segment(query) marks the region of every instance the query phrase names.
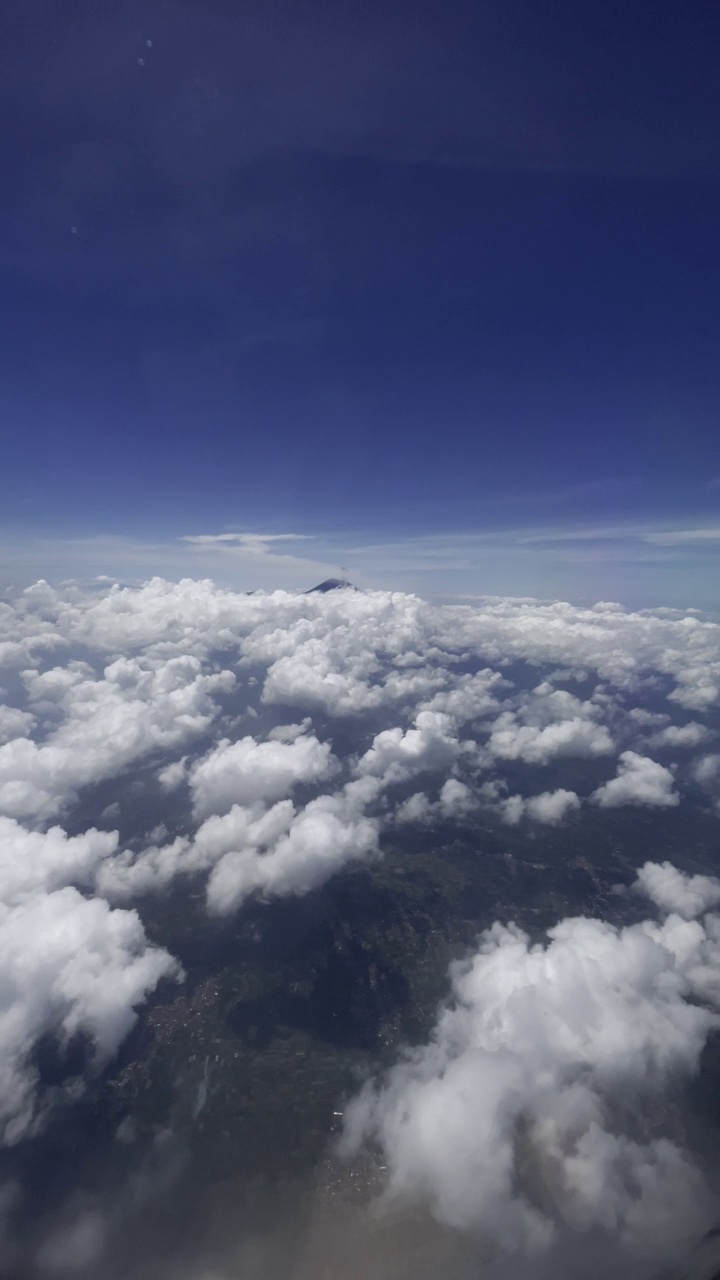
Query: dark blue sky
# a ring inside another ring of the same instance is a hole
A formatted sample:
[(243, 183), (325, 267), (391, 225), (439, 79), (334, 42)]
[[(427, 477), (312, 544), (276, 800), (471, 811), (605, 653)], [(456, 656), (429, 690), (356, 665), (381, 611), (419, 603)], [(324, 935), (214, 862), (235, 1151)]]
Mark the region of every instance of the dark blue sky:
[(561, 531), (589, 524), (682, 531), (712, 530), (720, 496), (718, 315), (720, 198), (719, 98), (720, 10), (708, 3), (542, 3), (278, 3), (219, 0), (5, 0), (1, 22), (0, 232), (3, 458), (0, 497), (8, 538), (137, 538), (158, 541), (225, 530), (310, 533), (337, 544), (525, 529)]

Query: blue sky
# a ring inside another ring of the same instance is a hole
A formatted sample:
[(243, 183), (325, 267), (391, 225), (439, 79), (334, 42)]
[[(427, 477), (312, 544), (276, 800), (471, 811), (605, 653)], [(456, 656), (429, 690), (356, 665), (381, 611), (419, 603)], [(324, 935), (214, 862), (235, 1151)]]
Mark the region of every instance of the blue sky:
[[(242, 586), (309, 585), (318, 572), (344, 564), (358, 582), (442, 594), (505, 593), (719, 608), (720, 464), (718, 335), (720, 187), (716, 58), (720, 16), (706, 3), (455, 3), (239, 3), (222, 0), (67, 1), (60, 11), (46, 0), (11, 0), (3, 7), (0, 166), (0, 290), (2, 435), (0, 578), (209, 573)], [(241, 534), (218, 544), (187, 539)]]

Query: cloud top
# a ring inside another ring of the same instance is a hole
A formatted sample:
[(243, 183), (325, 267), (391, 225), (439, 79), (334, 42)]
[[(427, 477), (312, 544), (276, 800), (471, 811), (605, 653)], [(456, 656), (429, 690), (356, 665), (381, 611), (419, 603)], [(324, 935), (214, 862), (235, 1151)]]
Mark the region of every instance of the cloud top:
[[(702, 923), (671, 914), (659, 923), (651, 920), (618, 929), (599, 919), (567, 918), (550, 930), (545, 944), (535, 944), (516, 926), (496, 924), (483, 934), (475, 956), (452, 969), (452, 999), (440, 1010), (430, 1042), (407, 1052), (384, 1076), (367, 1084), (346, 1110), (343, 1149), (348, 1156), (367, 1143), (378, 1144), (389, 1174), (386, 1197), (427, 1204), (440, 1219), (454, 1227), (479, 1232), (490, 1257), (497, 1251), (525, 1254), (552, 1252), (572, 1239), (610, 1241), (641, 1275), (664, 1262), (667, 1251), (677, 1257), (712, 1221), (713, 1201), (697, 1167), (667, 1129), (666, 1088), (693, 1075), (708, 1035), (718, 1027), (720, 919), (711, 916)], [(718, 901), (718, 883), (683, 876), (672, 867), (645, 864), (638, 887), (666, 906), (680, 904), (689, 916)]]
[[(40, 1123), (47, 1102), (32, 1061), (39, 1039), (84, 1037), (97, 1064), (112, 1056), (158, 981), (179, 974), (172, 957), (149, 943), (135, 906), (175, 884), (191, 883), (212, 916), (231, 915), (249, 901), (311, 893), (333, 875), (372, 862), (412, 829), (464, 831), (475, 842), (484, 825), (502, 823), (531, 838), (546, 828), (606, 821), (604, 811), (629, 806), (672, 810), (684, 803), (716, 803), (716, 756), (691, 754), (713, 737), (702, 717), (717, 703), (720, 686), (720, 626), (676, 612), (630, 613), (608, 602), (587, 610), (529, 600), (488, 599), (461, 606), (434, 606), (402, 592), (236, 593), (206, 581), (153, 579), (138, 587), (37, 584), (5, 600), (0, 616), (0, 904), (6, 977), (0, 1020), (5, 1067), (0, 1093), (5, 1141), (16, 1141)], [(365, 1120), (355, 1126), (392, 1146), (393, 1187), (427, 1195), (449, 1221), (471, 1221), (478, 1194), (531, 1244), (566, 1219), (603, 1223), (610, 1211), (589, 1188), (602, 1148), (610, 1179), (646, 1178), (658, 1197), (675, 1182), (678, 1154), (616, 1133), (605, 1109), (605, 1082), (627, 1054), (627, 1080), (639, 1080), (639, 1060), (659, 1078), (691, 1067), (711, 1023), (691, 991), (715, 956), (712, 929), (695, 919), (717, 904), (715, 882), (652, 862), (639, 873), (638, 885), (669, 918), (619, 933), (601, 921), (564, 921), (540, 950), (509, 925), (488, 933), (473, 964), (454, 975), (456, 1008), (440, 1013), (435, 1039), (364, 1100)], [(510, 1194), (521, 1147), (531, 1164), (558, 1167), (561, 1206), (545, 1212), (529, 1194)], [(489, 1164), (480, 1167), (474, 1146), (455, 1155), (459, 1177), (435, 1181), (431, 1150), (446, 1129), (460, 1151), (488, 1126)], [(283, 535), (220, 534), (228, 549), (256, 541), (259, 554)], [(455, 1124), (467, 1090), (472, 1099), (468, 1133)], [(646, 690), (664, 698), (661, 712), (644, 707)], [(410, 1123), (392, 1100), (407, 1089)], [(570, 1109), (552, 1111), (558, 1089)]]

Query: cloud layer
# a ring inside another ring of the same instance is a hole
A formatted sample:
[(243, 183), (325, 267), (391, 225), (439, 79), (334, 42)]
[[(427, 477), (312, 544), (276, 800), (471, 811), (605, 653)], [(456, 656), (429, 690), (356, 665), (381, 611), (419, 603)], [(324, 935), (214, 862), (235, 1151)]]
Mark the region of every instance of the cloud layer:
[[(673, 611), (630, 613), (611, 603), (590, 609), (526, 600), (492, 600), (442, 608), (401, 593), (335, 591), (327, 594), (235, 593), (206, 581), (153, 579), (140, 588), (33, 585), (0, 605), (0, 903), (5, 919), (4, 1083), (0, 1095), (6, 1142), (33, 1130), (44, 1105), (31, 1058), (42, 1036), (87, 1036), (97, 1064), (112, 1055), (159, 978), (179, 973), (171, 956), (149, 945), (135, 906), (176, 881), (198, 882), (211, 915), (233, 914), (249, 898), (306, 894), (344, 868), (379, 858), (393, 834), (413, 828), (497, 822), (528, 829), (580, 822), (584, 812), (717, 803), (720, 776), (708, 751), (720, 689), (720, 627)], [(546, 955), (569, 967), (586, 943), (609, 957), (651, 953), (663, 966), (673, 949), (670, 924), (620, 939), (596, 922), (559, 932)], [(526, 940), (505, 931), (486, 943), (499, 971), (510, 954), (528, 976), (541, 965)], [(670, 871), (655, 870), (651, 888), (661, 906), (678, 890)], [(680, 895), (682, 916), (698, 898), (712, 906), (712, 891), (698, 882)], [(538, 1216), (517, 1208), (519, 1229), (531, 1239)], [(608, 1161), (635, 1160), (629, 1148)]]
[(535, 944), (516, 926), (496, 924), (483, 935), (476, 955), (452, 970), (452, 997), (440, 1011), (430, 1043), (409, 1051), (383, 1078), (367, 1084), (345, 1112), (344, 1151), (349, 1156), (368, 1143), (378, 1146), (387, 1171), (386, 1201), (404, 1200), (426, 1205), (449, 1226), (479, 1233), (489, 1263), (507, 1255), (562, 1254), (572, 1239), (616, 1250), (616, 1256), (638, 1276), (690, 1253), (693, 1244), (712, 1223), (716, 1205), (693, 1159), (676, 1140), (666, 1091), (692, 1079), (708, 1036), (720, 1026), (720, 917), (693, 918), (720, 900), (720, 882), (647, 863), (636, 886), (662, 908), (665, 917), (617, 929), (599, 919), (567, 918), (550, 930), (547, 943)]

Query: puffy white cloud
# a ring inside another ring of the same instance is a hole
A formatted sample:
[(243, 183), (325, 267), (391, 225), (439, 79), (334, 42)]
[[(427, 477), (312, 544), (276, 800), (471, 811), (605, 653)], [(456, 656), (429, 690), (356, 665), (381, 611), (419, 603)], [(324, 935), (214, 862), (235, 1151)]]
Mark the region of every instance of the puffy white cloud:
[(0, 746), (16, 738), (24, 737), (34, 728), (35, 718), (31, 713), (4, 705), (0, 705)]
[(564, 787), (559, 787), (558, 791), (543, 791), (541, 795), (528, 797), (525, 801), (525, 811), (529, 818), (534, 818), (538, 822), (545, 822), (553, 824), (560, 822), (575, 809), (580, 809), (580, 801), (574, 791), (566, 791)]
[(545, 792), (525, 798), (516, 794), (501, 800), (497, 788), (487, 792), (487, 798), (492, 806), (498, 807), (503, 820), (507, 825), (516, 825), (524, 817), (549, 825), (558, 825), (570, 812), (580, 808), (580, 800), (575, 792), (560, 788), (553, 792)]
[(560, 757), (595, 757), (610, 753), (613, 749), (613, 741), (606, 727), (584, 718), (575, 718), (556, 722), (541, 728), (535, 725), (518, 724), (515, 714), (508, 712), (502, 714), (495, 723), (488, 744), (489, 752), (498, 759), (519, 760), (534, 764), (547, 764), (550, 760)]
[(187, 776), (188, 764), (188, 759), (186, 755), (177, 760), (172, 762), (159, 770), (156, 775), (161, 787), (167, 791), (171, 791), (180, 786)]
[(192, 767), (190, 775), (190, 786), (196, 818), (202, 818), (215, 813), (224, 814), (235, 804), (251, 806), (260, 803), (271, 802), (287, 795), (297, 784), (316, 782), (331, 775), (337, 767), (329, 744), (320, 742), (315, 736), (302, 733), (287, 741), (272, 739), (267, 742), (258, 742), (249, 735), (233, 743), (226, 739)]
[(433, 805), (428, 796), (420, 792), (416, 792), (399, 805), (395, 813), (395, 821), (401, 824), (425, 823), (433, 817), (437, 807)]
[[(414, 597), (380, 592), (345, 592), (308, 596), (300, 618), (283, 627), (278, 611), (243, 641), (244, 660), (263, 663), (269, 668), (262, 692), (265, 703), (323, 709), (333, 715), (352, 715), (401, 700), (425, 696), (448, 682), (444, 667), (408, 669), (405, 659), (411, 649), (424, 652), (426, 662), (436, 654), (424, 616), (427, 607)], [(398, 654), (398, 664), (389, 661), (390, 654)]]
[(645, 728), (665, 727), (670, 721), (670, 716), (664, 713), (652, 712), (644, 708), (634, 707), (627, 713), (630, 720), (635, 724)]
[(307, 892), (317, 887), (343, 866), (368, 857), (377, 850), (379, 823), (365, 815), (358, 795), (347, 788), (336, 796), (323, 795), (310, 802), (297, 815), (293, 815), (286, 831), (265, 852), (255, 843), (234, 849), (223, 856), (213, 869), (208, 885), (208, 909), (215, 914), (224, 914), (232, 911), (253, 892), (266, 896), (284, 896)]
[(34, 1131), (43, 1118), (43, 1104), (31, 1052), (41, 1035), (53, 1035), (66, 1042), (79, 1032), (88, 1035), (93, 1046), (95, 1067), (104, 1064), (115, 1052), (135, 1020), (135, 1009), (164, 976), (179, 973), (178, 965), (166, 952), (148, 944), (140, 918), (135, 911), (112, 910), (103, 899), (84, 897), (74, 885), (91, 886), (100, 867), (108, 862), (117, 848), (117, 834), (92, 831), (70, 838), (58, 827), (44, 834), (26, 831), (13, 820), (0, 818), (0, 1041), (0, 1143), (13, 1143)]
[(666, 861), (660, 864), (647, 861), (637, 873), (636, 888), (652, 900), (659, 909), (667, 914), (674, 912), (688, 919), (694, 919), (720, 903), (720, 880), (702, 875), (688, 876)]
[(543, 681), (527, 694), (523, 695), (520, 701), (520, 714), (524, 723), (536, 725), (541, 727), (561, 721), (570, 721), (580, 718), (591, 718), (599, 711), (593, 700), (582, 700), (566, 690), (555, 688), (550, 681)]
[(694, 761), (691, 770), (691, 775), (694, 780), (707, 794), (714, 802), (716, 809), (720, 813), (720, 754), (715, 753), (704, 755)]
[(486, 668), (472, 675), (463, 674), (456, 678), (450, 687), (437, 692), (431, 699), (421, 705), (422, 710), (441, 712), (452, 717), (459, 724), (475, 721), (497, 711), (499, 706), (498, 697), (512, 688), (510, 682), (499, 672)]
[(385, 785), (405, 780), (416, 774), (427, 770), (438, 771), (448, 768), (458, 756), (462, 746), (453, 735), (453, 723), (451, 717), (440, 712), (420, 711), (417, 716), (413, 727), (405, 731), (398, 727), (383, 731), (376, 735), (371, 746), (358, 763), (357, 770), (360, 775), (369, 774), (382, 778)]
[(565, 919), (549, 931), (547, 944), (535, 946), (517, 927), (496, 924), (484, 934), (475, 957), (452, 968), (452, 999), (440, 1012), (429, 1044), (408, 1051), (381, 1079), (367, 1084), (345, 1110), (344, 1152), (351, 1156), (367, 1143), (378, 1145), (388, 1172), (386, 1196), (428, 1204), (439, 1219), (457, 1228), (468, 1228), (505, 1253), (548, 1251), (572, 1239), (612, 1242), (636, 1267), (632, 1274), (654, 1274), (659, 1262), (672, 1264), (713, 1221), (714, 1204), (698, 1170), (667, 1131), (666, 1085), (693, 1075), (708, 1035), (718, 1027), (720, 920), (712, 917), (702, 924), (672, 916), (661, 924), (650, 921), (619, 929), (597, 919)]
[(461, 820), (468, 817), (478, 809), (480, 802), (476, 793), (472, 788), (458, 779), (451, 777), (446, 780), (441, 787), (437, 801), (433, 803), (426, 794), (419, 792), (413, 794), (400, 804), (394, 814), (394, 821), (401, 824), (423, 824), (437, 820)]
[(627, 805), (639, 805), (672, 807), (679, 804), (679, 795), (673, 790), (675, 780), (672, 772), (657, 762), (633, 751), (626, 751), (620, 754), (616, 777), (596, 790), (591, 796), (591, 800), (602, 807), (617, 807)]
[(307, 733), (311, 727), (311, 717), (306, 717), (301, 723), (276, 725), (267, 735), (269, 741), (293, 742), (302, 735)]
[(520, 696), (516, 709), (503, 711), (494, 722), (487, 746), (491, 755), (499, 759), (520, 760), (535, 764), (546, 764), (552, 759), (571, 756), (592, 757), (603, 755), (613, 751), (613, 741), (606, 726), (598, 722), (603, 712), (603, 706), (592, 701), (582, 701), (567, 691), (555, 689), (549, 682), (543, 682), (530, 693)]
[(715, 753), (702, 756), (694, 763), (692, 772), (695, 779), (700, 785), (711, 788), (718, 782), (720, 782), (720, 754)]
[(224, 814), (213, 814), (205, 819), (192, 837), (178, 837), (170, 842), (149, 845), (137, 853), (127, 850), (100, 865), (96, 877), (96, 884), (100, 893), (112, 900), (122, 900), (164, 889), (177, 877), (210, 872), (225, 855), (243, 853), (248, 859), (266, 855), (280, 839), (288, 833), (297, 814), (293, 801), (285, 799), (266, 809), (261, 805), (250, 808), (235, 804)]
[(442, 622), (448, 642), (452, 634), (456, 645), (462, 643), (492, 663), (513, 657), (543, 666), (556, 664), (596, 672), (602, 679), (619, 688), (633, 690), (641, 687), (644, 674), (656, 671), (670, 678), (676, 685), (669, 697), (687, 709), (704, 709), (720, 700), (720, 653), (718, 625), (690, 614), (680, 615), (662, 610), (630, 612), (615, 604), (604, 604), (582, 609), (563, 602), (547, 603), (533, 600), (489, 598), (471, 606), (446, 609)]
[(0, 816), (0, 901), (7, 906), (16, 904), (34, 894), (51, 891), (64, 886), (90, 887), (94, 882), (99, 866), (116, 852), (118, 847), (118, 836), (116, 832), (106, 832), (92, 829), (73, 837), (68, 837), (63, 829), (56, 826), (44, 834), (27, 830), (15, 820)]
[(169, 842), (148, 844), (138, 854), (127, 848), (98, 867), (94, 882), (98, 893), (111, 901), (122, 901), (166, 888), (176, 876), (192, 874), (207, 867), (211, 861), (196, 848), (190, 838), (180, 836)]
[[(499, 810), (503, 821), (508, 825), (514, 826), (518, 824), (523, 816), (525, 809), (525, 801), (521, 795), (517, 794), (509, 796), (500, 803)], [(488, 792), (488, 797), (494, 800), (497, 794), (494, 790), (492, 794)]]
[(552, 792), (546, 792), (527, 798), (524, 803), (527, 816), (540, 822), (550, 824), (560, 823), (568, 813), (579, 808), (580, 804), (579, 798), (575, 792), (560, 788)]
[(478, 802), (473, 790), (458, 779), (450, 778), (442, 786), (439, 797), (440, 812), (449, 817), (461, 817), (470, 814), (477, 808)]
[(380, 793), (381, 783), (370, 776), (346, 783), (337, 794), (321, 794), (298, 810), (290, 799), (279, 800), (266, 809), (259, 801), (249, 808), (236, 803), (226, 812), (212, 814), (203, 821), (193, 837), (178, 837), (172, 842), (143, 849), (138, 855), (127, 850), (102, 864), (94, 878), (99, 891), (113, 901), (164, 889), (176, 876), (208, 873), (207, 906), (213, 914), (229, 914), (253, 893), (265, 897), (307, 893), (317, 887), (345, 865), (374, 856), (378, 851), (379, 821), (365, 812)]
[(19, 818), (47, 819), (73, 800), (81, 787), (115, 774), (154, 749), (177, 747), (206, 730), (217, 712), (214, 695), (232, 688), (234, 677), (229, 671), (205, 674), (197, 657), (174, 657), (159, 663), (144, 659), (118, 659), (106, 667), (100, 679), (85, 670), (53, 670), (44, 676), (33, 672), (25, 675), (30, 693), (46, 700), (51, 692), (65, 719), (39, 744), (28, 738), (17, 738), (0, 747), (0, 812)]
[(668, 725), (653, 735), (648, 742), (649, 747), (662, 748), (686, 748), (690, 749), (705, 744), (714, 736), (708, 727), (695, 721), (691, 721), (683, 725)]

